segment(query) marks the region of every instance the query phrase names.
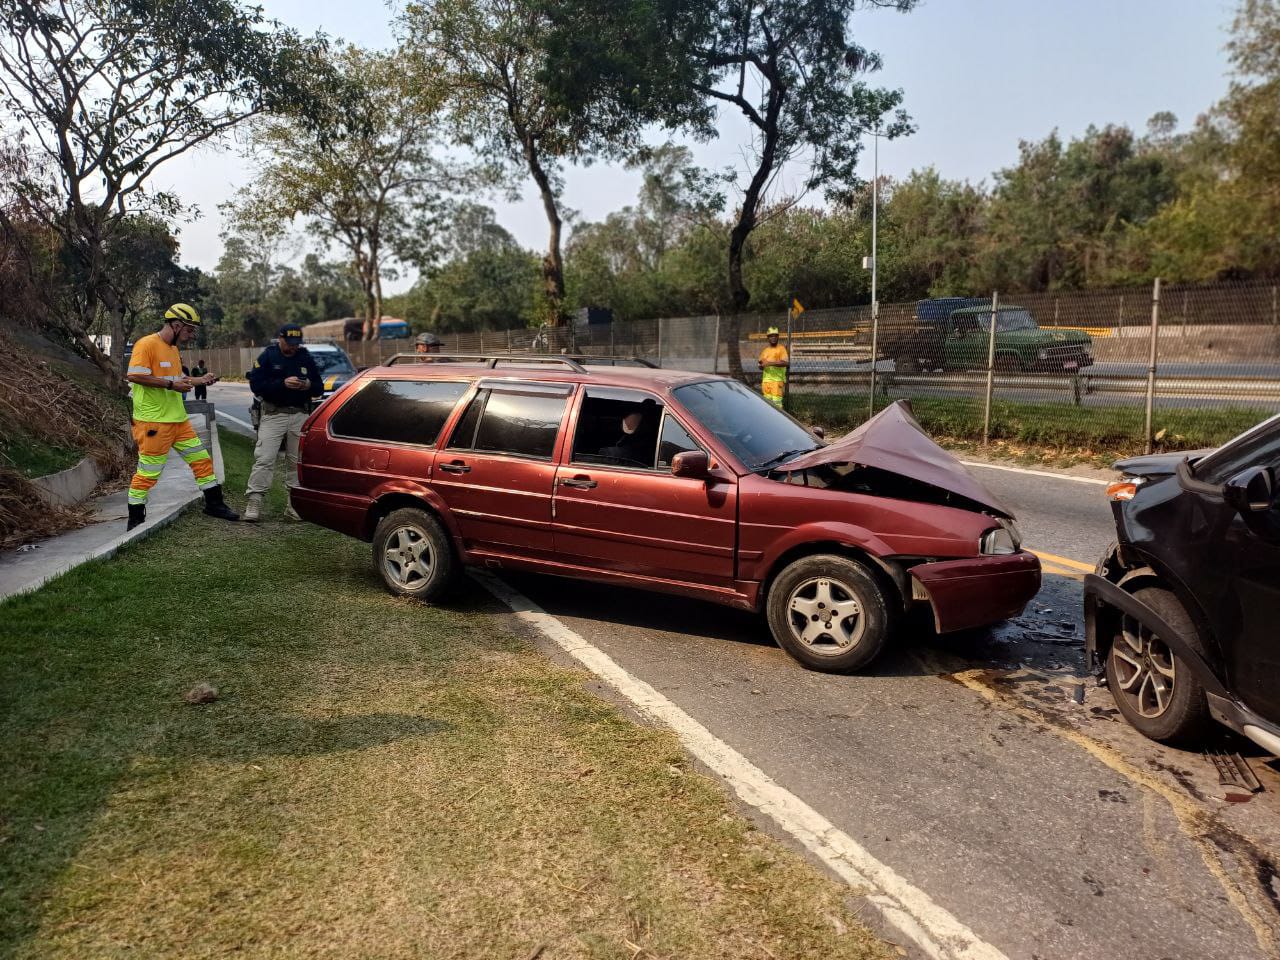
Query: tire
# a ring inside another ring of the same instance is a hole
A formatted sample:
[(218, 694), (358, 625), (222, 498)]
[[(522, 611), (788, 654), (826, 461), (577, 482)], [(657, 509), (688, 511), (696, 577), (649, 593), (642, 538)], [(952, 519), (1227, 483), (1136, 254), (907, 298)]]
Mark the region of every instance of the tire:
[(427, 602), (434, 601), (447, 591), (456, 575), (457, 565), (448, 535), (437, 519), (426, 511), (412, 507), (397, 509), (386, 516), (378, 523), (373, 539), (372, 554), (374, 567), (389, 591), (394, 595), (411, 597)]
[(904, 375), (908, 375), (916, 373), (918, 364), (916, 359), (912, 357), (900, 357), (895, 359), (895, 373)]
[[(767, 601), (767, 617), (772, 634), (782, 649), (806, 667), (825, 672), (851, 672), (866, 666), (880, 654), (896, 625), (896, 609), (879, 577), (864, 565), (845, 556), (822, 554), (802, 558), (785, 567), (771, 585)], [(822, 620), (823, 614), (843, 607), (850, 611), (847, 616)]]
[(996, 355), (994, 359), (994, 365), (996, 370), (1004, 372), (1021, 372), (1024, 367), (1020, 358), (1017, 354), (1002, 353)]
[[(1105, 667), (1107, 682), (1120, 712), (1131, 725), (1150, 739), (1167, 744), (1189, 744), (1202, 739), (1211, 729), (1212, 723), (1203, 686), (1181, 659), (1155, 635), (1132, 618), (1121, 616), (1120, 630), (1107, 652)], [(1203, 653), (1204, 647), (1197, 630), (1183, 606), (1170, 591), (1156, 586), (1136, 590), (1134, 595), (1185, 636)]]

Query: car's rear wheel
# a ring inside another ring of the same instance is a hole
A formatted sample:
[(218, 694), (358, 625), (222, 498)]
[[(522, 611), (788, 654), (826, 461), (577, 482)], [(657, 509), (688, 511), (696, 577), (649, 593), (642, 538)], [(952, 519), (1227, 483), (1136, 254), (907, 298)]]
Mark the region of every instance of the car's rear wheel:
[(895, 611), (879, 578), (862, 563), (840, 555), (814, 555), (797, 560), (784, 568), (771, 586), (767, 602), (767, 615), (772, 634), (785, 651), (808, 668), (829, 672), (849, 672), (867, 665), (881, 652), (894, 627)]
[(410, 596), (425, 601), (435, 600), (447, 589), (455, 573), (456, 565), (447, 533), (436, 518), (423, 510), (412, 508), (401, 508), (390, 513), (379, 522), (374, 535), (372, 553), (375, 568), (389, 591), (395, 595)]
[[(1105, 667), (1108, 685), (1123, 716), (1138, 730), (1151, 739), (1166, 743), (1186, 743), (1202, 738), (1210, 728), (1211, 720), (1203, 686), (1187, 666), (1159, 636), (1134, 618), (1124, 614), (1107, 655)], [(1146, 587), (1133, 594), (1203, 652), (1198, 632), (1183, 606), (1170, 591), (1156, 587)]]

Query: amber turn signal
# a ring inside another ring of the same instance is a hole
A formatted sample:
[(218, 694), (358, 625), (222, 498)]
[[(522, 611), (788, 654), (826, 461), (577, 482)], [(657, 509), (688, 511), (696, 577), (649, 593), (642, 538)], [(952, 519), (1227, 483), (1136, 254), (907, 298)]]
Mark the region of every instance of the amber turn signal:
[(1107, 498), (1112, 501), (1125, 501), (1132, 500), (1136, 493), (1137, 488), (1137, 484), (1129, 480), (1112, 482), (1107, 486), (1106, 491)]

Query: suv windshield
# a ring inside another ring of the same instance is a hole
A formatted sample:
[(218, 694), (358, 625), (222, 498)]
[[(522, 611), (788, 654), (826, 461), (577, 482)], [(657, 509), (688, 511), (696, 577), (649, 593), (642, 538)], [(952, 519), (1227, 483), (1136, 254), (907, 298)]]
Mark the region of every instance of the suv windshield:
[(1276, 416), (1250, 429), (1195, 464), (1193, 471), (1196, 478), (1206, 483), (1223, 484), (1237, 473), (1251, 466), (1263, 466), (1274, 467), (1280, 464), (1280, 416)]
[(310, 353), (318, 368), (322, 374), (340, 374), (347, 373), (352, 374), (356, 372), (354, 367), (345, 353), (335, 350), (311, 350)]
[[(1006, 310), (1000, 309), (997, 324), (997, 332), (1006, 332), (1020, 330), (1034, 330), (1039, 329), (1037, 323), (1026, 309)], [(989, 331), (991, 313), (977, 314), (978, 321), (983, 331)]]
[(745, 465), (753, 471), (776, 466), (801, 453), (816, 449), (819, 445), (805, 429), (758, 394), (736, 381), (720, 380), (691, 384), (674, 389), (674, 395), (686, 409), (723, 443)]

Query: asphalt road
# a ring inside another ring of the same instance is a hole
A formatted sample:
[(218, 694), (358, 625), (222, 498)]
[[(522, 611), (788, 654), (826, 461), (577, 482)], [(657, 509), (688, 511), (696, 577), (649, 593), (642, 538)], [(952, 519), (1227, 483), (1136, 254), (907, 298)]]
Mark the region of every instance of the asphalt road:
[[(1083, 664), (1080, 571), (1094, 562), (1114, 534), (1100, 484), (976, 466), (971, 469), (1017, 514), (1026, 544), (1046, 561), (1045, 587), (1023, 616), (996, 629), (938, 638), (926, 622), (911, 622), (895, 649), (866, 674), (846, 677), (806, 672), (776, 647), (760, 619), (713, 605), (582, 583), (505, 573), (504, 580), (678, 705), (1009, 958), (1233, 958), (1280, 957), (1280, 887), (1274, 858), (1280, 849), (1280, 774), (1242, 741), (1226, 741), (1247, 755), (1267, 790), (1247, 804), (1226, 804), (1211, 765), (1199, 754), (1162, 748), (1143, 739), (1117, 717), (1108, 692), (1087, 680)], [(220, 412), (247, 421), (247, 389), (220, 384), (209, 391)], [(875, 926), (878, 914), (869, 905), (863, 915)]]

